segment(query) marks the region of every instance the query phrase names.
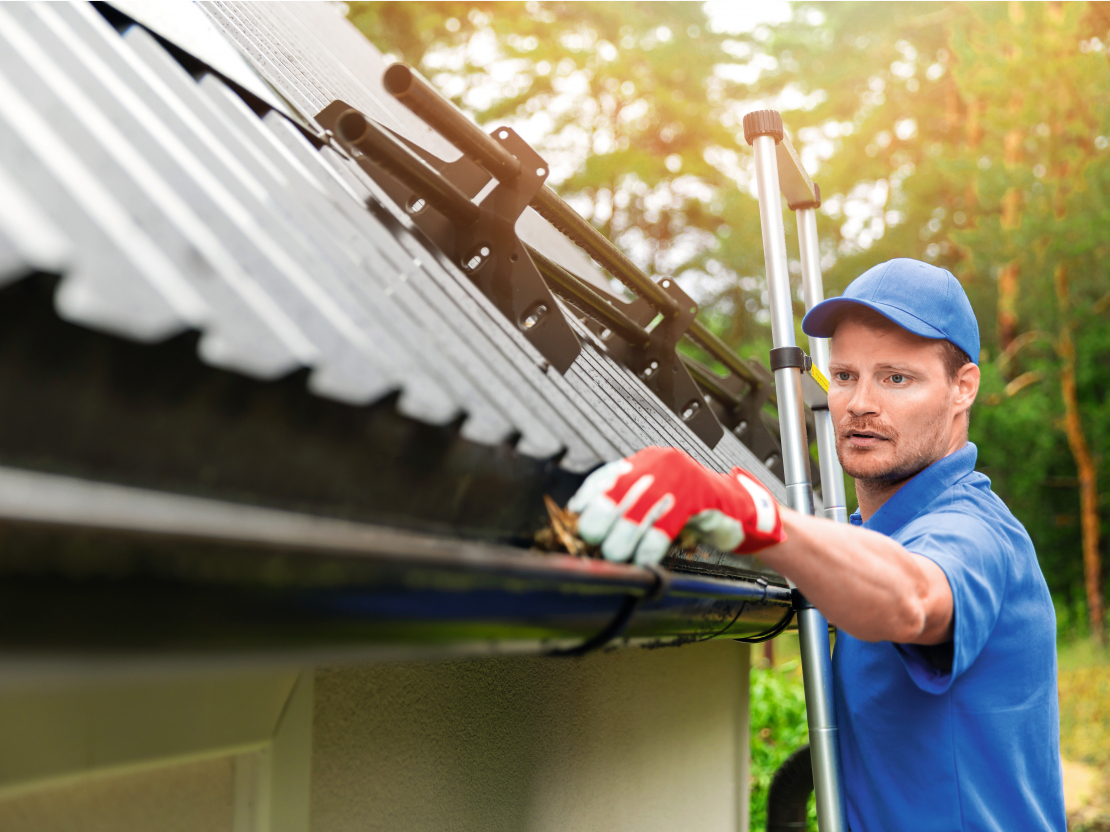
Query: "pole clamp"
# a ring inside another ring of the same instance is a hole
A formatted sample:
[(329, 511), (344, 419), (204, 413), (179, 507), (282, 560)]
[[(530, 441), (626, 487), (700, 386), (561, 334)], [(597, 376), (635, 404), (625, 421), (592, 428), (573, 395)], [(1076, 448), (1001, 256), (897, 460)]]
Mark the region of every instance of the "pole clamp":
[(797, 588), (791, 588), (791, 608), (795, 611), (799, 611), (813, 608), (813, 606)]
[(800, 348), (795, 346), (774, 348), (770, 350), (770, 369), (774, 372), (780, 369), (789, 368), (796, 368), (804, 373), (809, 371), (812, 362), (809, 356)]

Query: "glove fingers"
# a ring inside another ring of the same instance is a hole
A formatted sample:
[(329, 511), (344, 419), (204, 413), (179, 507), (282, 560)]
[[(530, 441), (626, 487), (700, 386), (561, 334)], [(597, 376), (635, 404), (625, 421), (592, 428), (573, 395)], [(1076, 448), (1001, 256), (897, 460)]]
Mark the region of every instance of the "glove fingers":
[(650, 527), (646, 531), (638, 544), (634, 555), (633, 562), (638, 565), (656, 565), (665, 557), (671, 546), (672, 540), (667, 534), (654, 527)]
[(694, 532), (698, 541), (725, 552), (733, 551), (743, 543), (746, 536), (741, 522), (717, 509), (707, 509), (690, 516), (685, 526)]
[[(653, 505), (639, 522), (632, 521), (621, 515), (615, 522), (602, 543), (601, 553), (607, 560), (625, 562), (632, 560), (642, 539), (651, 530), (655, 521), (673, 508), (675, 501), (673, 495), (668, 493), (664, 495)], [(649, 476), (644, 476), (630, 491), (638, 487), (643, 480), (654, 480)], [(657, 533), (663, 537), (668, 537), (662, 532)]]
[(623, 514), (638, 501), (654, 482), (653, 475), (644, 475), (634, 482), (621, 499), (619, 503), (615, 503), (604, 493), (598, 495), (586, 506), (579, 516), (577, 530), (580, 537), (588, 543), (598, 544), (606, 539), (614, 525)]
[(620, 477), (632, 470), (632, 466), (625, 458), (604, 465), (593, 472), (587, 477), (567, 505), (568, 510), (580, 515), (598, 496), (610, 490)]
[(765, 534), (770, 534), (774, 532), (778, 519), (778, 512), (773, 498), (764, 487), (745, 472), (740, 469), (733, 469), (733, 475), (736, 480), (749, 494), (754, 504), (756, 515), (756, 529)]

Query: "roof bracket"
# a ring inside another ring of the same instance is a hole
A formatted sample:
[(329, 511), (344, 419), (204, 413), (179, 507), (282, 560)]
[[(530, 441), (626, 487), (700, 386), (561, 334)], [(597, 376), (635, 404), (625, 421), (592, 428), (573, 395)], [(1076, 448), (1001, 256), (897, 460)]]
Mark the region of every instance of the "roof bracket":
[(406, 212), (416, 226), (475, 283), (478, 287), (558, 372), (566, 373), (582, 347), (515, 230), (517, 219), (542, 187), (548, 175), (547, 162), (509, 127), (497, 128), (490, 138), (520, 163), (517, 175), (495, 181), (488, 171), (466, 155), (448, 163), (412, 145), (339, 99), (317, 114), (316, 120), (336, 137), (368, 175)]
[(677, 311), (674, 315), (664, 316), (644, 298), (638, 298), (623, 307), (624, 314), (648, 333), (647, 343), (632, 341), (601, 322), (587, 317), (585, 323), (598, 337), (608, 353), (631, 370), (710, 448), (715, 447), (723, 434), (723, 428), (708, 403), (705, 395), (692, 378), (676, 348), (697, 315), (698, 306), (672, 278), (665, 278), (657, 284), (676, 302)]
[(754, 380), (743, 379), (731, 371), (722, 377), (711, 368), (689, 357), (684, 357), (684, 362), (701, 387), (708, 393), (707, 397), (721, 423), (746, 446), (781, 480), (784, 476), (782, 457), (777, 421), (765, 412), (765, 405), (771, 402), (774, 391), (774, 377), (762, 364), (753, 360), (746, 363)]

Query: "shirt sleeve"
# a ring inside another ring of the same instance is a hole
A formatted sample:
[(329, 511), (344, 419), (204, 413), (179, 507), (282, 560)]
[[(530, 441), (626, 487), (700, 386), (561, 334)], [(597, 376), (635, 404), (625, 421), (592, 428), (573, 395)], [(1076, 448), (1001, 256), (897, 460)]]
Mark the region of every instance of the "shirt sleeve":
[(951, 667), (947, 670), (936, 667), (917, 645), (894, 645), (914, 683), (925, 692), (939, 694), (946, 692), (955, 680), (973, 664), (992, 632), (999, 615), (1009, 573), (1010, 555), (1005, 541), (989, 527), (984, 519), (957, 512), (933, 512), (908, 525), (898, 540), (909, 552), (926, 557), (938, 565), (947, 577), (953, 598), (953, 646)]

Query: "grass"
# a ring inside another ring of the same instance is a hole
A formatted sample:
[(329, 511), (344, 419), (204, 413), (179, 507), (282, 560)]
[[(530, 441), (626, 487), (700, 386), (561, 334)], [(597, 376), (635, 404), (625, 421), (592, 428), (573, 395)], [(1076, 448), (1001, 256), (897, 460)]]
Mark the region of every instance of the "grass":
[(1087, 638), (1064, 638), (1058, 645), (1061, 752), (1067, 760), (1092, 766), (1102, 785), (1095, 788), (1088, 804), (1070, 815), (1069, 828), (1078, 832), (1102, 832), (1110, 829), (1110, 739), (1110, 653)]

